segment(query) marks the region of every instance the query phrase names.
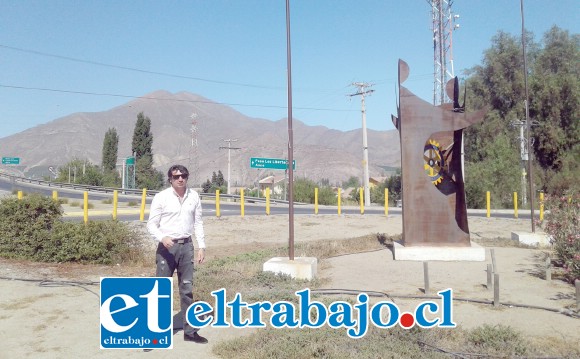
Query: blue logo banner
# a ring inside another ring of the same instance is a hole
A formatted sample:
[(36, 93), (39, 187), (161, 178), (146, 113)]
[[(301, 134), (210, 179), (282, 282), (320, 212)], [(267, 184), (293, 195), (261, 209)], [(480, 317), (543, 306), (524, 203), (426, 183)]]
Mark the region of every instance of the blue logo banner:
[(100, 284), (100, 349), (171, 349), (173, 332), (173, 301), (172, 278), (164, 277), (141, 277), (137, 278), (117, 277), (102, 277)]

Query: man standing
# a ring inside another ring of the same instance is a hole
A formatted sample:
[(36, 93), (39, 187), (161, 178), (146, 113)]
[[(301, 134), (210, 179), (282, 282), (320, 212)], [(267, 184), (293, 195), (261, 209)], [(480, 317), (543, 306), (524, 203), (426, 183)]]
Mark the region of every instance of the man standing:
[(147, 227), (148, 231), (159, 244), (156, 253), (156, 277), (172, 277), (177, 270), (180, 299), (181, 313), (183, 317), (184, 340), (204, 344), (209, 341), (197, 333), (198, 329), (194, 329), (186, 321), (186, 311), (193, 301), (193, 292), (194, 249), (192, 241), (192, 234), (194, 234), (199, 247), (197, 261), (200, 265), (205, 260), (205, 245), (201, 201), (197, 192), (186, 186), (189, 174), (187, 168), (181, 165), (172, 165), (168, 171), (168, 181), (172, 186), (155, 195), (152, 201)]

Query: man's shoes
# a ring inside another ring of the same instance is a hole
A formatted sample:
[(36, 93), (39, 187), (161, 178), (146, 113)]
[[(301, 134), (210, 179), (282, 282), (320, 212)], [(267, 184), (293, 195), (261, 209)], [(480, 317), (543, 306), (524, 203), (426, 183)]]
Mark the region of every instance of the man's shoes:
[(200, 344), (207, 344), (208, 342), (208, 340), (204, 337), (201, 336), (196, 332), (191, 335), (184, 334), (184, 341), (189, 341), (194, 342)]

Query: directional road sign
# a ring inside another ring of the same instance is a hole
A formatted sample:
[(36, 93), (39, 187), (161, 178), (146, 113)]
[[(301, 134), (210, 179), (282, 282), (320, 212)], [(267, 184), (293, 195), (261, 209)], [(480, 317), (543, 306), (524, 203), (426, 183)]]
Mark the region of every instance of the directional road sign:
[[(250, 158), (250, 164), (251, 168), (258, 168), (273, 169), (286, 170), (287, 168), (288, 160), (284, 159), (266, 158)], [(293, 160), (293, 170), (297, 169), (296, 168), (296, 162), (297, 161)]]
[(16, 165), (20, 163), (20, 158), (18, 157), (2, 157), (2, 164), (16, 164)]

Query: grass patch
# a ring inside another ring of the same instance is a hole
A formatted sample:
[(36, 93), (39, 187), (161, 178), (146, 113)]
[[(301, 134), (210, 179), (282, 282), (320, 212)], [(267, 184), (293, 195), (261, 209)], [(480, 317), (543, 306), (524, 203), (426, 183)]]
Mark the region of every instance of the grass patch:
[[(529, 339), (519, 332), (508, 326), (499, 325), (495, 326), (485, 325), (469, 330), (459, 328), (449, 329), (436, 328), (424, 329), (416, 327), (406, 331), (398, 326), (388, 329), (383, 329), (370, 325), (365, 336), (359, 339), (353, 339), (348, 336), (346, 328), (333, 329), (327, 326), (315, 329), (308, 328), (296, 329), (278, 329), (270, 327), (267, 312), (261, 317), (268, 327), (255, 330), (252, 334), (221, 342), (214, 346), (213, 353), (222, 358), (289, 358), (293, 359), (320, 358), (434, 358), (467, 357), (473, 358), (488, 357), (538, 357), (543, 356), (580, 357), (580, 346), (552, 339), (548, 345), (533, 338)], [(324, 285), (324, 280), (302, 281), (293, 279), (287, 276), (262, 271), (262, 264), (273, 256), (287, 256), (287, 248), (275, 248), (216, 259), (196, 271), (196, 294), (201, 295), (199, 299), (214, 303), (215, 299), (208, 294), (223, 287), (227, 289), (227, 301), (231, 301), (236, 293), (240, 293), (246, 303), (261, 301), (285, 301), (298, 302), (294, 292), (306, 288), (316, 289)], [(384, 249), (400, 238), (377, 234), (347, 240), (321, 241), (296, 244), (296, 254), (304, 253), (316, 257), (322, 262), (327, 258), (360, 252)], [(338, 301), (355, 302), (355, 297), (340, 298), (335, 296), (313, 295), (311, 299), (327, 304)]]
[[(324, 284), (323, 280), (317, 278), (311, 281), (295, 280), (290, 277), (269, 272), (263, 272), (263, 263), (273, 257), (287, 256), (287, 248), (278, 248), (268, 249), (215, 259), (200, 267), (196, 267), (195, 278), (195, 299), (214, 303), (214, 298), (211, 292), (225, 287), (228, 293), (228, 300), (232, 300), (235, 293), (240, 293), (245, 300), (252, 301), (265, 300), (276, 301), (285, 300), (294, 301), (298, 300), (293, 292), (306, 288), (319, 288)], [(315, 257), (322, 261), (326, 258), (341, 255), (367, 251), (384, 249), (393, 239), (380, 234), (344, 240), (330, 241), (329, 240), (295, 244), (296, 257), (306, 256)]]
[(136, 201), (129, 201), (127, 205), (130, 207), (135, 207), (139, 205)]
[(103, 199), (101, 202), (101, 203), (106, 204), (111, 204), (113, 203), (113, 199), (109, 198), (107, 199)]
[(543, 357), (547, 356), (568, 357), (578, 357), (580, 352), (568, 343), (556, 342), (541, 346), (527, 339), (520, 333), (508, 326), (493, 326), (485, 325), (472, 330), (456, 329), (423, 329), (415, 327), (409, 330), (405, 330), (397, 326), (389, 329), (380, 329), (371, 325), (366, 335), (359, 339), (352, 339), (347, 336), (346, 329), (333, 329), (328, 327), (295, 329), (277, 329), (271, 328), (259, 329), (250, 335), (218, 343), (213, 349), (213, 353), (223, 358), (258, 359), (282, 358), (296, 359), (319, 358), (335, 359), (350, 358), (408, 358), (412, 359), (433, 358), (452, 358), (456, 357), (475, 358)]

